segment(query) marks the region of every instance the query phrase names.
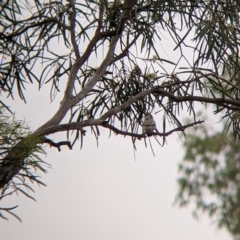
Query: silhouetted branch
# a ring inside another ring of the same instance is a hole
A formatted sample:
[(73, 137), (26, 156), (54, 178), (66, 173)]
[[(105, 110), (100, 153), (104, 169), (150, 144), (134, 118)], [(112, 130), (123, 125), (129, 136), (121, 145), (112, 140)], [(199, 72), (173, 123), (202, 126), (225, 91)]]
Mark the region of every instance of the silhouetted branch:
[[(19, 205), (12, 207), (8, 208), (4, 208), (0, 207), (0, 211), (5, 211), (7, 213), (13, 216), (21, 222), (22, 222), (21, 218), (17, 215), (10, 211), (17, 208), (18, 206)], [(3, 220), (8, 220), (8, 218), (7, 218), (0, 212), (0, 218), (5, 219)]]
[[(189, 124), (184, 125), (180, 127), (175, 128), (169, 131), (164, 133), (156, 132), (151, 133), (151, 136), (157, 136), (164, 137), (168, 136), (173, 133), (181, 131), (181, 132), (185, 131), (186, 128), (192, 127), (199, 124), (205, 122), (200, 120)], [(125, 131), (123, 131), (111, 125), (106, 122), (105, 122), (101, 125), (105, 128), (107, 128), (111, 130), (115, 133), (120, 135), (127, 136), (136, 137), (138, 139), (145, 138), (146, 136), (146, 134), (141, 134), (133, 133)]]
[(76, 41), (75, 29), (76, 23), (75, 25), (76, 19), (76, 14), (75, 1), (71, 0), (69, 0), (69, 2), (71, 6), (71, 11), (69, 11), (70, 30), (70, 33), (71, 41), (74, 51), (76, 58), (77, 59), (81, 58), (80, 57), (80, 54), (77, 42)]
[(71, 142), (69, 141), (61, 141), (57, 143), (53, 142), (51, 139), (45, 138), (45, 141), (43, 142), (47, 143), (52, 147), (56, 147), (60, 153), (61, 149), (60, 146), (67, 145), (71, 151), (72, 149)]
[[(46, 19), (39, 21), (34, 22), (36, 23), (31, 23), (31, 25), (26, 26), (23, 28), (19, 28), (21, 29), (17, 30), (10, 34), (0, 36), (0, 39), (12, 39), (14, 37), (19, 36), (27, 31), (27, 30), (40, 26), (52, 23), (55, 23), (60, 26), (68, 30), (70, 30), (70, 27), (66, 25), (65, 25), (59, 21), (55, 18), (51, 17), (46, 17)], [(26, 23), (27, 21), (34, 20), (34, 18), (30, 18), (23, 21), (23, 23)], [(35, 17), (37, 21), (40, 18), (36, 17)], [(20, 20), (19, 23), (17, 24), (20, 24)]]

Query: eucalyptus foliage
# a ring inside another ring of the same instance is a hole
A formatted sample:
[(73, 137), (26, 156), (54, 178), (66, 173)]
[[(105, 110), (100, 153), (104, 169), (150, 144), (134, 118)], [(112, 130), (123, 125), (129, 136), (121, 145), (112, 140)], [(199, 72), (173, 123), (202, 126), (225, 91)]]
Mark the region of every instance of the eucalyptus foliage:
[[(40, 179), (39, 171), (40, 172), (46, 173), (46, 167), (49, 167), (49, 164), (45, 163), (39, 156), (39, 154), (43, 154), (44, 152), (42, 148), (38, 143), (39, 141), (37, 137), (31, 134), (29, 127), (22, 121), (18, 120), (13, 116), (6, 112), (4, 108), (0, 106), (0, 177), (2, 178), (5, 174), (6, 169), (8, 170), (8, 174), (14, 174), (14, 178), (6, 184), (2, 185), (1, 182), (0, 201), (5, 197), (13, 194), (14, 193), (21, 193), (29, 198), (34, 199), (28, 192), (35, 192), (31, 186), (32, 183), (36, 183), (39, 185), (45, 185)], [(10, 207), (4, 207), (0, 206), (0, 218), (7, 219), (2, 212), (5, 212), (14, 216), (19, 220), (22, 220), (10, 210), (14, 209), (18, 206)], [(9, 153), (14, 154), (14, 162)]]
[[(51, 118), (39, 128), (35, 130), (34, 135), (39, 137), (41, 143), (47, 142), (59, 149), (60, 145), (68, 144), (69, 148), (79, 139), (82, 147), (85, 135), (90, 128), (98, 141), (103, 128), (120, 135), (131, 137), (134, 148), (138, 141), (146, 137), (140, 130), (142, 117), (145, 113), (154, 112), (161, 115), (162, 122), (157, 124), (161, 130), (153, 134), (163, 147), (168, 135), (178, 131), (182, 132), (186, 129), (202, 122), (196, 118), (196, 101), (202, 104), (213, 103), (215, 113), (222, 113), (228, 120), (228, 128), (233, 130), (235, 137), (239, 139), (239, 118), (231, 117), (238, 113), (240, 105), (239, 96), (240, 87), (232, 82), (239, 74), (239, 19), (240, 1), (230, 0), (196, 0), (191, 1), (181, 0), (128, 0), (120, 1), (94, 0), (42, 1), (34, 0), (28, 1), (6, 0), (2, 5), (2, 11), (0, 15), (0, 54), (2, 58), (0, 66), (0, 83), (2, 95), (14, 97), (16, 89), (19, 96), (25, 102), (25, 86), (29, 83), (38, 84), (40, 90), (46, 83), (49, 87), (50, 96), (53, 101), (58, 93), (62, 98), (58, 108)], [(167, 46), (159, 47), (166, 35), (174, 45), (174, 49), (180, 56), (177, 61), (163, 56), (162, 52)], [(60, 144), (53, 142), (45, 136), (61, 131), (66, 132), (66, 140)], [(14, 173), (8, 175), (9, 169), (2, 169), (5, 174), (0, 181), (4, 186), (14, 177)], [(190, 123), (186, 125), (181, 117), (185, 113), (191, 117)], [(232, 72), (230, 78), (225, 79), (224, 71)], [(192, 60), (185, 54), (189, 49), (193, 54)], [(223, 71), (218, 71), (222, 65)], [(14, 154), (11, 155), (14, 163)]]
[(180, 177), (178, 178), (179, 190), (176, 200), (180, 206), (185, 206), (193, 202), (195, 208), (193, 214), (198, 217), (200, 211), (207, 212), (217, 223), (219, 227), (225, 227), (237, 240), (240, 235), (240, 189), (239, 185), (240, 181), (240, 155), (239, 150), (240, 144), (235, 138), (233, 133), (230, 130), (226, 135), (219, 131), (211, 131), (209, 127), (199, 126), (194, 131), (190, 130), (187, 138), (184, 143), (185, 155), (183, 160), (179, 165), (179, 173)]

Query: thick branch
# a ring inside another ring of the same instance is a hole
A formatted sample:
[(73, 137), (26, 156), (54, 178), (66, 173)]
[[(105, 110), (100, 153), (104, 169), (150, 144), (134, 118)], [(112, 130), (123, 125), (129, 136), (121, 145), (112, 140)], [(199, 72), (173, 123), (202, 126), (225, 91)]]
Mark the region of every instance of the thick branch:
[(240, 101), (236, 100), (229, 99), (223, 98), (212, 98), (196, 96), (182, 96), (178, 97), (171, 93), (162, 89), (164, 87), (162, 86), (157, 86), (150, 89), (144, 91), (136, 95), (121, 105), (115, 108), (108, 111), (99, 118), (104, 121), (105, 120), (113, 115), (115, 115), (128, 107), (139, 100), (142, 99), (148, 95), (155, 93), (157, 93), (163, 96), (163, 97), (167, 97), (173, 101), (176, 102), (193, 102), (193, 101), (197, 102), (210, 103), (218, 105), (227, 104), (233, 105), (239, 107), (239, 111), (240, 109)]
[(76, 77), (78, 72), (81, 67), (89, 57), (93, 49), (96, 45), (99, 39), (99, 35), (98, 31), (96, 31), (94, 36), (89, 43), (84, 53), (73, 65), (71, 69), (67, 84), (66, 88), (62, 102), (63, 103), (69, 99), (73, 97), (72, 94)]
[[(84, 87), (79, 94), (77, 94), (74, 98), (70, 93), (69, 97), (68, 92), (72, 87), (73, 89), (75, 79), (78, 71), (79, 70), (79, 66), (78, 62), (75, 63), (72, 68), (69, 78), (69, 80), (67, 88), (65, 92), (65, 100), (63, 100), (62, 104), (56, 114), (46, 123), (41, 127), (39, 129), (43, 129), (48, 126), (55, 125), (59, 124), (60, 122), (66, 114), (68, 110), (80, 101), (91, 91), (93, 87), (97, 82), (105, 73), (107, 68), (110, 64), (114, 56), (114, 53), (118, 39), (119, 38), (115, 35), (112, 39), (108, 52), (105, 58), (102, 62), (102, 63), (96, 72), (93, 76)], [(93, 39), (95, 38), (97, 40), (98, 36), (96, 35)], [(95, 45), (95, 42), (91, 43)], [(82, 56), (80, 60), (83, 58)]]
[(148, 95), (155, 93), (159, 94), (163, 97), (167, 97), (173, 101), (176, 102), (194, 102), (210, 103), (218, 105), (222, 105), (225, 104), (235, 106), (240, 110), (240, 101), (236, 100), (221, 98), (214, 98), (195, 96), (182, 96), (178, 97), (171, 93), (162, 89), (162, 88), (167, 86), (157, 86), (150, 89), (144, 91), (138, 94), (131, 98), (121, 105), (108, 111), (104, 114), (98, 119), (86, 120), (81, 122), (51, 126), (39, 129), (37, 132), (40, 135), (46, 135), (51, 134), (57, 132), (69, 130), (80, 130), (84, 127), (95, 125), (102, 125), (107, 119), (116, 114), (124, 110), (134, 103), (144, 98)]
[[(99, 120), (101, 119), (95, 119), (97, 120), (91, 119), (93, 120), (87, 120), (80, 122), (75, 122), (67, 124), (61, 124), (57, 126), (53, 126), (45, 129), (40, 132), (39, 133), (39, 134), (46, 135), (52, 134), (57, 132), (73, 130), (77, 130), (84, 131), (83, 128), (91, 126), (101, 126), (105, 128), (107, 128), (111, 130), (117, 134), (125, 136), (129, 136), (139, 138), (147, 137), (146, 136), (145, 134), (139, 134), (120, 130), (117, 128), (109, 124), (105, 121)], [(197, 121), (174, 129), (168, 132), (162, 133), (158, 132), (152, 133), (152, 135), (157, 136), (167, 136), (177, 131), (184, 131), (186, 128), (191, 127), (195, 125), (200, 124), (204, 122), (205, 121)]]
[(99, 119), (89, 119), (91, 120), (87, 120), (80, 122), (76, 122), (64, 124), (54, 125), (56, 126), (51, 126), (40, 129), (37, 130), (37, 134), (41, 136), (52, 134), (58, 132), (73, 130), (78, 130), (83, 131), (81, 130), (85, 127), (97, 125), (102, 125), (104, 121)]
[(218, 105), (226, 104), (228, 105), (232, 105), (238, 107), (240, 111), (240, 102), (239, 100), (235, 100), (224, 98), (213, 98), (197, 96), (183, 96), (179, 97), (167, 91), (163, 90), (157, 86), (153, 92), (154, 93), (158, 93), (164, 96), (169, 97), (172, 101), (179, 102), (197, 102), (210, 103)]
[[(48, 126), (59, 124), (66, 114), (70, 108), (79, 102), (91, 91), (93, 87), (97, 82), (105, 73), (107, 68), (112, 62), (114, 57), (114, 53), (119, 36), (123, 29), (128, 15), (136, 2), (136, 0), (125, 0), (123, 4), (124, 9), (121, 18), (120, 29), (118, 29), (117, 34), (111, 39), (109, 49), (107, 54), (105, 58), (100, 66), (92, 78), (88, 82), (81, 91), (74, 98), (72, 94), (74, 86), (75, 81), (78, 71), (82, 65), (89, 57), (94, 47), (97, 43), (100, 37), (101, 23), (101, 17), (102, 11), (100, 8), (100, 21), (95, 33), (95, 35), (90, 42), (85, 52), (82, 57), (78, 60), (76, 62), (71, 69), (66, 89), (64, 95), (64, 97), (61, 103), (62, 103), (59, 109), (55, 115), (47, 122), (42, 126), (36, 132)], [(102, 3), (100, 7), (103, 7)]]

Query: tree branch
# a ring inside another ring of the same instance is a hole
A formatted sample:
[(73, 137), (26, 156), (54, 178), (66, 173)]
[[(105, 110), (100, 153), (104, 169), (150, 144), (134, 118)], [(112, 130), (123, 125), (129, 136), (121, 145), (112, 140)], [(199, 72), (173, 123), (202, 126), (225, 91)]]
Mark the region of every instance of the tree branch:
[(61, 141), (57, 143), (56, 143), (50, 139), (46, 138), (45, 138), (44, 142), (49, 144), (51, 147), (56, 147), (60, 153), (61, 149), (60, 147), (63, 145), (67, 145), (71, 151), (72, 149), (72, 147), (70, 141)]
[[(39, 128), (36, 132), (48, 126), (59, 124), (60, 122), (66, 114), (68, 110), (80, 101), (91, 91), (93, 87), (97, 82), (105, 73), (107, 68), (110, 64), (114, 56), (114, 53), (118, 39), (118, 36), (114, 36), (111, 41), (110, 46), (105, 58), (100, 66), (93, 76), (88, 82), (82, 89), (80, 93), (78, 93), (74, 98), (72, 95), (72, 91), (70, 94), (70, 90), (73, 89), (74, 84), (76, 76), (80, 66), (79, 65), (85, 58), (85, 56), (82, 56), (73, 66), (71, 70), (64, 98), (56, 114), (47, 122)], [(99, 35), (96, 33), (95, 38), (94, 36), (92, 40), (89, 44), (88, 48), (89, 48), (93, 47), (98, 39)], [(89, 49), (90, 51), (86, 53), (85, 51), (85, 54), (89, 54), (90, 56), (91, 49)]]
[(130, 14), (132, 9), (136, 3), (138, 1), (136, 0), (124, 0), (122, 8), (123, 12), (122, 13), (122, 17), (120, 18), (124, 19), (128, 19), (130, 18)]
[(75, 28), (76, 14), (75, 1), (73, 0), (69, 0), (72, 10), (72, 12), (71, 10), (69, 14), (70, 28), (70, 35), (72, 44), (76, 58), (77, 59), (81, 58), (80, 57), (80, 55), (77, 43), (76, 42)]
[[(72, 29), (68, 26), (63, 24), (55, 18), (51, 17), (46, 17), (46, 19), (38, 22), (32, 23), (31, 24), (31, 25), (26, 26), (21, 30), (22, 29), (16, 30), (15, 29), (14, 33), (6, 35), (3, 35), (2, 38), (0, 34), (0, 39), (10, 39), (16, 36), (18, 36), (25, 32), (29, 29), (39, 26), (54, 22), (58, 25), (68, 30)], [(35, 19), (34, 18), (32, 19), (28, 19), (24, 21), (26, 25), (26, 21), (31, 20)], [(38, 17), (34, 17), (37, 18), (38, 20)]]
[[(169, 92), (162, 89), (162, 88), (166, 86), (156, 86), (152, 88), (144, 91), (138, 94), (131, 98), (121, 105), (115, 108), (108, 111), (99, 118), (100, 119), (104, 121), (108, 118), (122, 111), (134, 103), (150, 94), (157, 93), (163, 96), (163, 97), (167, 97), (173, 101), (176, 102), (200, 102), (216, 104), (218, 105), (227, 104), (233, 105), (239, 107), (238, 109), (240, 110), (240, 101), (236, 100), (229, 99), (223, 98), (212, 98), (197, 96), (183, 96), (179, 97)], [(174, 85), (176, 84), (178, 83), (174, 83)]]
[(171, 93), (167, 91), (163, 90), (158, 86), (154, 88), (152, 93), (158, 93), (164, 96), (168, 97), (172, 100), (176, 102), (197, 102), (210, 103), (218, 105), (226, 104), (229, 105), (233, 105), (239, 107), (238, 109), (240, 110), (240, 101), (238, 100), (229, 99), (223, 98), (213, 98), (197, 96), (184, 96), (178, 97)]
[[(227, 105), (233, 105), (228, 107), (232, 109), (232, 106), (236, 106), (235, 110), (240, 110), (240, 101), (236, 100), (229, 99), (223, 98), (213, 98), (197, 96), (182, 96), (178, 97), (168, 91), (161, 89), (167, 87), (163, 85), (164, 86), (156, 86), (150, 89), (144, 91), (138, 94), (131, 98), (121, 105), (110, 110), (105, 113), (98, 119), (94, 119), (82, 121), (77, 123), (63, 124), (55, 126), (50, 126), (42, 127), (35, 132), (40, 135), (45, 135), (51, 134), (55, 132), (70, 130), (80, 130), (84, 127), (95, 125), (102, 125), (107, 119), (116, 114), (124, 110), (134, 103), (142, 99), (148, 95), (156, 93), (162, 96), (162, 98), (167, 97), (175, 102), (197, 102), (210, 103), (222, 106), (224, 104), (227, 109)], [(180, 84), (178, 83), (172, 83), (171, 85)], [(181, 83), (184, 84), (188, 82), (188, 81)], [(196, 79), (192, 80), (193, 81)]]
[[(146, 136), (146, 134), (140, 134), (128, 132), (120, 130), (117, 128), (105, 122), (101, 125), (105, 128), (107, 128), (111, 130), (117, 134), (123, 135), (124, 136), (128, 136), (135, 137), (139, 139), (147, 137)], [(168, 136), (174, 132), (178, 131), (182, 131), (182, 132), (187, 128), (203, 123), (205, 121), (200, 121), (200, 120), (195, 122), (176, 128), (175, 128), (167, 132), (163, 133), (158, 132), (154, 132), (150, 135), (153, 136), (157, 136), (164, 137)]]
[(138, 33), (135, 37), (130, 44), (128, 44), (126, 48), (122, 51), (122, 53), (115, 57), (111, 63), (111, 64), (121, 59), (127, 55), (128, 51), (137, 40), (142, 33), (142, 29), (141, 28), (138, 32)]
[[(136, 0), (125, 0), (123, 6), (125, 3), (125, 9), (122, 14), (121, 22), (121, 29), (118, 29), (117, 34), (111, 38), (109, 49), (105, 58), (100, 66), (93, 76), (83, 88), (80, 93), (78, 93), (74, 98), (72, 94), (73, 90), (75, 81), (78, 71), (82, 65), (89, 57), (91, 53), (93, 48), (96, 44), (100, 37), (101, 24), (99, 24), (95, 32), (94, 36), (90, 42), (84, 54), (75, 63), (72, 67), (68, 80), (67, 85), (61, 105), (55, 115), (47, 122), (38, 129), (36, 133), (40, 130), (45, 128), (45, 127), (54, 125), (59, 124), (66, 114), (68, 110), (80, 101), (91, 91), (93, 87), (97, 82), (105, 73), (107, 68), (111, 63), (114, 57), (114, 52), (120, 35), (118, 35), (122, 32), (127, 17), (127, 13), (129, 13), (136, 2)], [(101, 17), (101, 10), (100, 15)]]
[[(81, 122), (75, 122), (67, 124), (61, 124), (57, 126), (53, 126), (42, 130), (43, 131), (38, 134), (47, 135), (52, 134), (57, 132), (73, 130), (78, 130), (86, 132), (82, 129), (85, 127), (94, 126), (101, 126), (105, 128), (107, 128), (118, 134), (125, 136), (129, 136), (139, 138), (143, 138), (147, 136), (145, 134), (141, 134), (124, 131), (121, 130), (108, 123), (107, 121), (103, 121), (99, 119), (94, 120), (95, 119), (90, 120), (86, 120)], [(178, 127), (170, 131), (164, 133), (156, 132), (152, 133), (152, 136), (160, 136), (162, 137), (167, 136), (177, 131), (184, 131), (185, 129), (204, 122), (199, 120), (195, 122)], [(65, 145), (67, 144), (62, 144)]]

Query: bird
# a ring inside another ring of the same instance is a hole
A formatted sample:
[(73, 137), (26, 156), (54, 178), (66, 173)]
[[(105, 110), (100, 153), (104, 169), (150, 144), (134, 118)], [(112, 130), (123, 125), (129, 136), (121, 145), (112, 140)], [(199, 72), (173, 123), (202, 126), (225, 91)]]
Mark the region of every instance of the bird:
[(151, 135), (154, 131), (155, 129), (156, 131), (156, 125), (155, 121), (153, 117), (150, 113), (147, 113), (144, 117), (144, 119), (142, 125), (142, 130), (143, 134), (147, 134), (148, 136), (152, 136)]

